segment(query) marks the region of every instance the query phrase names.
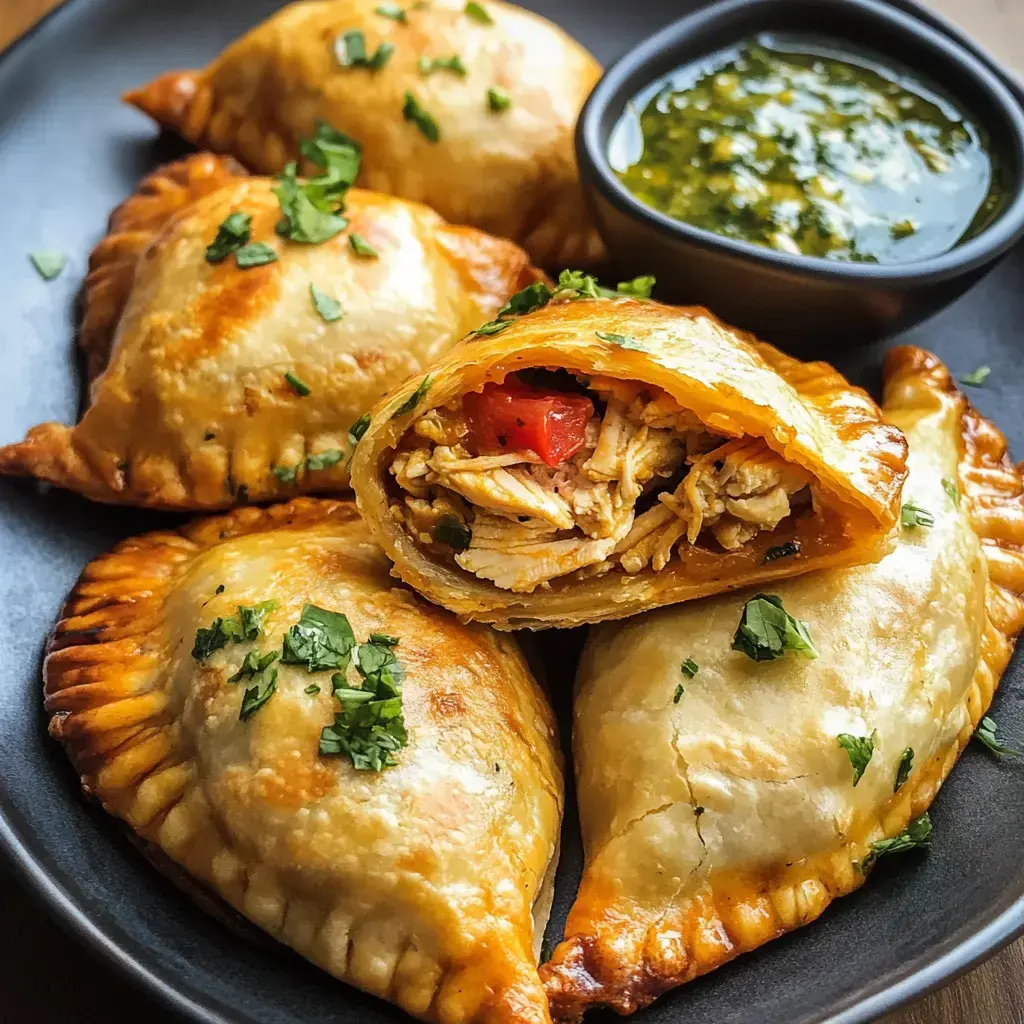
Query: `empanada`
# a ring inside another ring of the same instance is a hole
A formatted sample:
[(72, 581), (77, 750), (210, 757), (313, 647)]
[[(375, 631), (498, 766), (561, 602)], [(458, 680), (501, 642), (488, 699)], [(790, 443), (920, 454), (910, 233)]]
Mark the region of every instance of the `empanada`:
[(489, 1024), (542, 1024), (550, 1020), (536, 968), (533, 908), (542, 910), (560, 824), (562, 784), (553, 717), (515, 642), (481, 627), (466, 627), (392, 581), (387, 560), (372, 542), (351, 503), (302, 498), (263, 510), (251, 508), (126, 541), (85, 568), (53, 633), (44, 669), (50, 731), (67, 749), (87, 791), (141, 836), (269, 933), (330, 972), (429, 1021)]
[(1008, 459), (1003, 435), (969, 408), (939, 361), (919, 349), (900, 348), (888, 356), (884, 415), (907, 434), (911, 469), (903, 497), (902, 529), (896, 550), (874, 566), (806, 575), (771, 587), (795, 631), (772, 653), (763, 648), (750, 610), (766, 605), (750, 591), (665, 610), (593, 631), (581, 663), (575, 709), (574, 746), (586, 860), (583, 881), (562, 942), (543, 971), (555, 1018), (571, 1020), (595, 1004), (630, 1013), (665, 991), (819, 916), (832, 899), (861, 886), (874, 858), (915, 821), (896, 849), (927, 838), (926, 811), (987, 708), (1024, 622), (1024, 497), (1020, 472)]
[(238, 40), (203, 71), (171, 72), (126, 95), (128, 101), (198, 146), (234, 155), (253, 170), (272, 174), (299, 157), (299, 140), (311, 134), (319, 117), (362, 143), (365, 157), (359, 183), (364, 187), (426, 203), (454, 223), (466, 223), (521, 243), (536, 261), (549, 266), (590, 263), (604, 252), (584, 207), (573, 149), (575, 119), (602, 70), (587, 52), (548, 20), (499, 0), (466, 5), (465, 0), (432, 0), (428, 3), (379, 4), (379, 0), (322, 0), (291, 4)]
[(875, 561), (890, 548), (905, 469), (905, 441), (896, 428), (882, 424), (876, 404), (826, 364), (799, 362), (724, 325), (703, 309), (679, 309), (632, 297), (602, 298), (592, 277), (564, 272), (555, 295), (540, 282), (511, 300), (512, 311), (546, 302), (541, 308), (486, 325), (380, 403), (353, 460), (352, 481), (361, 510), (406, 583), (461, 616), (508, 628), (564, 626), (615, 618), (761, 581), (828, 567)]
[[(209, 509), (347, 486), (351, 427), (386, 390), (445, 350), (468, 330), (487, 320), (516, 289), (539, 276), (519, 247), (469, 228), (450, 226), (426, 207), (372, 192), (353, 190), (346, 195), (348, 229), (317, 245), (289, 241), (274, 232), (283, 211), (269, 178), (249, 177), (229, 159), (201, 153), (156, 171), (112, 216), (109, 235), (93, 250), (87, 282), (81, 339), (93, 376), (90, 404), (77, 427), (46, 423), (31, 430), (24, 441), (0, 449), (0, 473), (33, 475), (100, 501), (170, 508)], [(230, 215), (251, 215), (251, 240), (271, 247), (277, 260), (243, 269), (233, 256), (209, 263), (205, 253)], [(350, 240), (355, 234), (377, 251), (377, 257), (359, 255)], [(331, 323), (318, 310), (313, 290), (341, 308), (326, 307)]]

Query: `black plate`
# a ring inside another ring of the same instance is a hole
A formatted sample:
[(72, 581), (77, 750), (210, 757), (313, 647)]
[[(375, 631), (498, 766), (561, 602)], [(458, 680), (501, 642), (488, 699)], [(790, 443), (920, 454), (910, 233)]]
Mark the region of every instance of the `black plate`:
[[(61, 602), (85, 563), (126, 535), (176, 521), (172, 517), (101, 507), (26, 483), (2, 481), (0, 499), (0, 844), (55, 917), (186, 1017), (205, 1022), (375, 1024), (405, 1021), (402, 1013), (334, 981), (280, 946), (248, 941), (207, 916), (144, 862), (114, 821), (84, 802), (60, 750), (47, 739), (40, 704), (40, 655)], [(277, 5), (266, 0), (72, 0), (0, 61), (0, 193), (4, 198), (4, 245), (0, 247), (0, 320), (4, 354), (0, 394), (0, 442), (20, 438), (27, 427), (44, 419), (74, 420), (80, 396), (72, 339), (75, 297), (89, 250), (102, 233), (108, 211), (132, 189), (138, 177), (171, 151), (142, 116), (117, 102), (119, 92), (169, 68), (199, 65)], [(835, 904), (820, 921), (664, 998), (636, 1019), (637, 1024), (800, 1024), (865, 1021), (896, 1007), (978, 962), (1024, 929), (1024, 859), (1020, 855), (1024, 802), (1024, 769), (971, 748), (932, 808), (937, 842), (930, 854), (881, 865), (863, 890)], [(935, 350), (961, 374), (984, 362), (994, 369), (988, 383), (971, 397), (1007, 431), (1018, 453), (1024, 452), (1024, 364), (1017, 338), (1024, 318), (1024, 252), (1017, 250), (971, 294), (905, 339)], [(681, 0), (596, 3), (592, 0), (540, 0), (532, 5), (562, 24), (605, 61), (687, 9)], [(1016, 658), (997, 698), (994, 712), (1007, 739), (1024, 742), (1024, 660)], [(559, 933), (579, 876), (581, 857), (574, 807), (570, 806), (550, 939)], [(839, 350), (823, 353), (868, 387), (877, 386), (880, 345), (846, 356)], [(27, 263), (26, 252), (46, 246), (68, 251), (72, 262), (57, 282), (43, 283)], [(572, 666), (562, 655), (553, 674), (564, 719)]]

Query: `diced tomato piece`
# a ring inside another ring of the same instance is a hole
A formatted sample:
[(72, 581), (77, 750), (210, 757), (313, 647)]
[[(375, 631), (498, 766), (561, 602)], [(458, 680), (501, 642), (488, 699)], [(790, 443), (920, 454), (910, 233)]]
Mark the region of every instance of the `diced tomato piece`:
[(532, 451), (551, 467), (560, 466), (584, 446), (586, 425), (594, 414), (594, 403), (584, 395), (528, 386), (516, 378), (510, 376), (501, 384), (487, 384), (481, 393), (468, 393), (464, 399), (464, 408), (470, 425), (471, 439), (478, 453)]

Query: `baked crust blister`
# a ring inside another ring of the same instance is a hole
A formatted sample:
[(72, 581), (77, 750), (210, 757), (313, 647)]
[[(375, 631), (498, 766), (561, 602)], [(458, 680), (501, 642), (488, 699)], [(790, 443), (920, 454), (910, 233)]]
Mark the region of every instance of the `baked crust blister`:
[[(550, 1020), (535, 966), (533, 913), (555, 855), (562, 804), (562, 781), (553, 717), (515, 642), (482, 628), (462, 625), (390, 580), (388, 562), (369, 537), (351, 503), (303, 498), (264, 510), (249, 508), (126, 541), (85, 568), (52, 635), (45, 664), (45, 694), (51, 734), (63, 744), (89, 794), (248, 918), (326, 970), (427, 1020), (489, 1024), (540, 1024)], [(318, 736), (336, 709), (325, 674), (279, 663), (276, 693), (249, 721), (238, 720), (243, 684), (227, 682), (253, 643), (230, 644), (199, 663), (190, 653), (197, 630), (236, 608), (273, 598), (278, 601), (254, 647), (272, 649), (307, 601), (347, 614), (358, 639), (378, 630), (400, 636), (397, 652), (408, 673), (402, 698), (409, 743), (383, 772), (357, 771), (346, 757), (318, 757)], [(322, 684), (319, 695), (304, 691), (311, 680)]]
[[(32, 429), (24, 441), (0, 447), (0, 473), (31, 475), (104, 502), (165, 508), (216, 509), (239, 503), (287, 498), (302, 492), (343, 490), (348, 484), (349, 428), (387, 389), (419, 369), (472, 328), (492, 316), (510, 295), (539, 276), (520, 247), (469, 228), (451, 226), (423, 206), (368, 191), (351, 190), (345, 199), (351, 230), (315, 246), (288, 242), (274, 235), (281, 210), (270, 179), (248, 176), (229, 158), (198, 154), (155, 171), (111, 217), (110, 232), (90, 258), (81, 338), (93, 379), (90, 404), (76, 427), (48, 422)], [(242, 270), (232, 258), (211, 265), (204, 254), (226, 216), (241, 211), (252, 215), (252, 238), (275, 246), (278, 261)], [(329, 324), (319, 316), (311, 298), (311, 284), (341, 302), (345, 315)], [(362, 259), (352, 251), (347, 237), (354, 230), (378, 250), (377, 259)], [(311, 388), (308, 396), (299, 395), (284, 376), (290, 371)]]
[[(665, 605), (813, 570), (876, 560), (891, 547), (906, 467), (906, 443), (898, 429), (883, 423), (876, 403), (825, 363), (802, 363), (726, 325), (702, 308), (673, 308), (656, 302), (625, 298), (556, 300), (490, 336), (470, 336), (428, 368), (429, 390), (410, 408), (409, 403), (422, 379), (412, 378), (380, 402), (353, 460), (352, 479), (360, 510), (404, 580), (422, 593), (468, 620), (487, 621), (502, 629), (563, 627), (627, 616)], [(660, 570), (558, 578), (530, 593), (511, 592), (460, 569), (420, 547), (390, 510), (390, 471), (395, 448), (417, 418), (511, 373), (533, 366), (561, 367), (588, 380), (596, 376), (632, 381), (664, 391), (719, 435), (762, 438), (772, 450), (819, 481), (816, 515), (826, 525), (806, 542), (799, 558), (765, 560), (770, 534), (736, 552), (692, 548)], [(630, 346), (601, 338), (628, 337)]]
[[(425, 203), (454, 223), (466, 223), (521, 243), (537, 262), (549, 267), (591, 264), (604, 252), (584, 206), (572, 144), (576, 117), (602, 69), (580, 45), (546, 19), (499, 0), (483, 3), (490, 25), (466, 13), (464, 0), (432, 0), (431, 4), (406, 5), (401, 21), (381, 15), (378, 0), (324, 0), (291, 4), (229, 46), (206, 70), (170, 72), (125, 96), (128, 101), (196, 145), (233, 155), (253, 170), (272, 174), (299, 157), (299, 140), (312, 134), (318, 117), (359, 141), (365, 150), (361, 186)], [(362, 32), (368, 57), (382, 45), (395, 47), (381, 68), (340, 65), (336, 50), (345, 33)], [(403, 112), (408, 92), (435, 121), (440, 137), (432, 142)], [(459, 56), (465, 74), (440, 69), (425, 75), (418, 62)], [(506, 110), (492, 110), (487, 92), (494, 87), (504, 91), (511, 101)]]
[[(789, 613), (808, 622), (820, 657), (756, 664), (729, 646), (748, 592), (596, 630), (580, 667), (574, 743), (587, 864), (563, 941), (542, 971), (555, 1018), (575, 1021), (588, 1006), (605, 1005), (629, 1014), (660, 994), (819, 916), (831, 900), (861, 886), (872, 842), (895, 836), (927, 809), (987, 709), (1024, 619), (1024, 489), (1001, 432), (971, 409), (936, 357), (906, 346), (890, 353), (886, 366), (885, 416), (909, 437), (911, 471), (903, 498), (932, 512), (935, 526), (903, 530), (896, 550), (876, 565), (802, 577), (773, 587)], [(877, 729), (874, 754), (856, 788), (847, 756), (835, 739), (841, 733), (864, 736)], [(912, 773), (894, 794), (897, 765), (907, 746), (915, 751)], [(689, 657), (700, 667), (694, 679), (682, 679), (678, 664)], [(678, 681), (685, 687), (677, 704), (672, 695)], [(629, 763), (628, 779), (615, 768)]]

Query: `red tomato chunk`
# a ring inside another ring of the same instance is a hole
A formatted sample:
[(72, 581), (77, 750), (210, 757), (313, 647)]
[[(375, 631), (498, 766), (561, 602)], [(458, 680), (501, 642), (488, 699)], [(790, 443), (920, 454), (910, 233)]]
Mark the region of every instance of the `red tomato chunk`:
[(487, 384), (481, 393), (470, 393), (465, 396), (464, 403), (473, 442), (478, 453), (488, 453), (512, 451), (532, 451), (550, 466), (555, 467), (565, 462), (584, 446), (586, 425), (594, 414), (593, 402), (583, 395), (527, 386), (511, 376), (501, 384)]

